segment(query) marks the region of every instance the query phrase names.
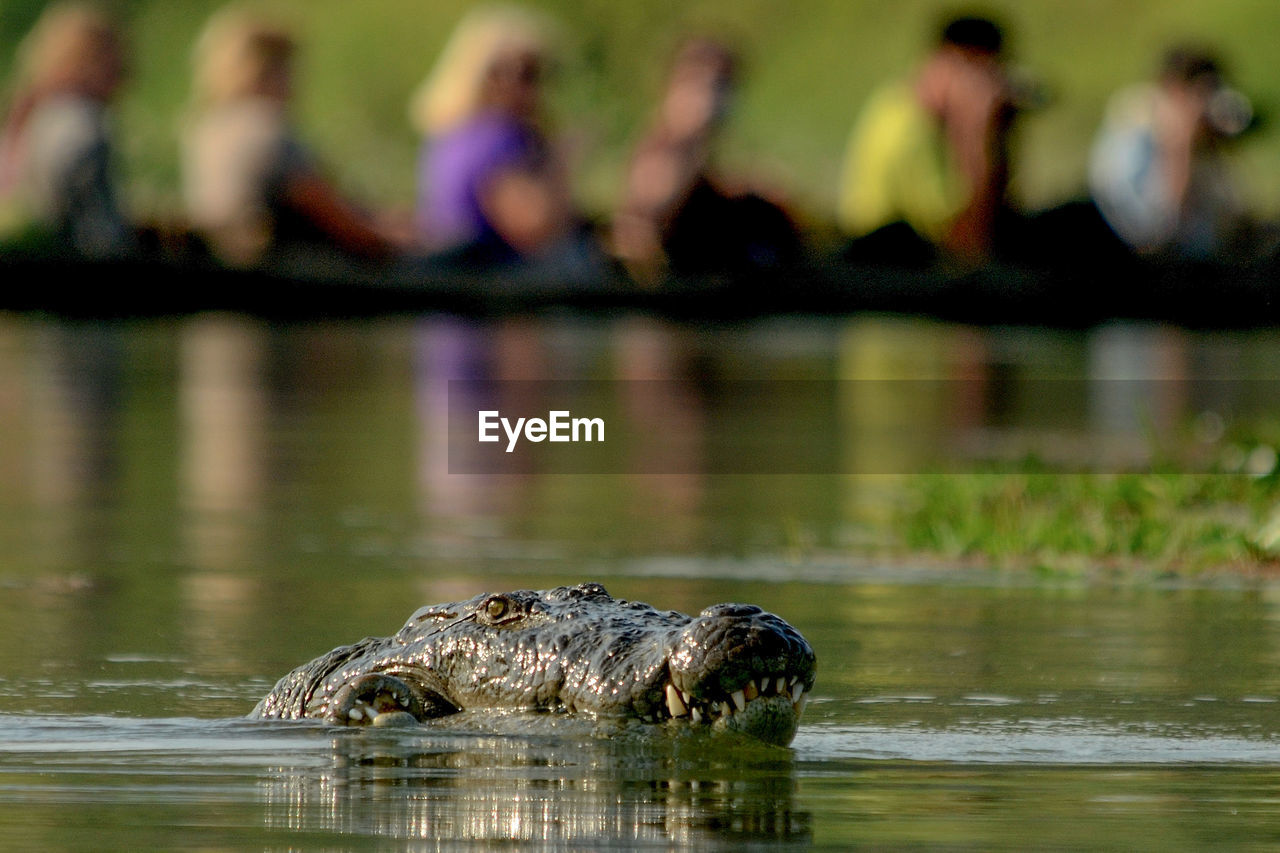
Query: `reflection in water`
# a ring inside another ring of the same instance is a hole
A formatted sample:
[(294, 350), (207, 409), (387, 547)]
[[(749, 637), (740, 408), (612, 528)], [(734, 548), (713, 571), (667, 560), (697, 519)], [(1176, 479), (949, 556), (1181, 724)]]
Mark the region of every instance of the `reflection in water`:
[[(589, 323), (560, 319), (478, 322), (445, 317), (273, 327), (228, 314), (132, 325), (8, 321), (0, 345), (0, 465), (12, 473), (3, 497), (15, 540), (9, 552), (80, 571), (106, 554), (150, 549), (163, 561), (171, 538), (183, 565), (222, 572), (263, 562), (270, 548), (293, 546), (334, 557), (397, 549), (421, 558), (535, 547), (688, 552), (846, 542), (872, 531), (884, 507), (885, 477), (978, 458), (1042, 458), (1070, 464), (1143, 464), (1153, 434), (1195, 422), (1220, 437), (1237, 412), (1274, 411), (1274, 394), (1246, 376), (1274, 377), (1278, 347), (1262, 335), (1213, 336), (1121, 325), (1072, 336), (877, 318), (706, 329), (630, 316)], [(498, 476), (450, 473), (450, 457), (469, 448), (448, 442), (450, 412), (512, 407), (547, 411), (546, 382), (464, 383), (451, 383), (452, 379), (581, 379), (583, 407), (608, 412), (609, 441), (559, 458), (602, 467), (600, 476), (568, 476), (528, 455)], [(753, 467), (797, 476), (757, 480), (717, 476)]]
[(552, 735), (552, 725), (542, 734), (517, 733), (429, 739), (416, 735), (335, 737), (330, 769), (280, 767), (261, 784), (268, 828), (404, 839), (448, 839), (453, 843), (518, 843), (523, 850), (679, 848), (687, 849), (804, 848), (811, 842), (811, 817), (793, 804), (795, 784), (790, 754), (746, 744), (708, 742), (615, 733), (613, 738)]
[(1189, 401), (1188, 386), (1191, 379), (1189, 344), (1186, 333), (1172, 328), (1136, 325), (1115, 325), (1096, 330), (1089, 338), (1090, 415), (1092, 428), (1102, 435), (1166, 434), (1186, 418)]
[[(1278, 347), (1261, 335), (1210, 336), (1137, 326), (1114, 326), (1076, 335), (972, 328), (883, 318), (760, 324), (711, 330), (631, 316), (592, 322), (558, 319), (480, 322), (445, 317), (274, 327), (229, 314), (131, 325), (8, 321), (0, 348), (0, 464), (13, 473), (3, 498), (12, 520), (27, 512), (34, 523), (16, 524), (12, 549), (79, 571), (105, 554), (175, 541), (182, 564), (219, 572), (260, 563), (267, 549), (292, 543), (321, 554), (338, 542), (351, 551), (395, 549), (425, 557), (529, 546), (678, 551), (842, 542), (873, 530), (884, 508), (884, 477), (975, 458), (1039, 456), (1057, 462), (1143, 464), (1152, 436), (1193, 419), (1219, 436), (1237, 411), (1273, 411), (1274, 395), (1246, 376), (1274, 377)], [(601, 476), (565, 476), (527, 456), (500, 476), (450, 473), (450, 457), (469, 448), (449, 443), (449, 412), (511, 407), (547, 410), (538, 383), (452, 384), (454, 394), (493, 398), (448, 400), (452, 379), (587, 379), (583, 403), (604, 408), (610, 419), (609, 441), (565, 458), (608, 469)], [(771, 478), (767, 484), (717, 475), (755, 464), (768, 471), (845, 476)], [(281, 532), (292, 517), (307, 527)]]
[[(0, 593), (0, 849), (114, 851), (173, 848), (196, 839), (204, 849), (582, 849), (926, 849), (1023, 850), (1048, 837), (1071, 849), (1096, 849), (1099, 810), (1117, 818), (1104, 837), (1111, 849), (1218, 849), (1225, 838), (1254, 843), (1279, 841), (1280, 593), (1275, 589), (1165, 589), (1156, 587), (1045, 585), (950, 568), (930, 582), (903, 583), (901, 576), (804, 584), (776, 565), (766, 581), (710, 580), (706, 559), (688, 559), (683, 574), (658, 581), (638, 574), (609, 580), (614, 593), (688, 609), (733, 596), (767, 605), (802, 626), (821, 658), (818, 683), (792, 750), (614, 726), (562, 715), (460, 715), (410, 730), (340, 729), (307, 723), (265, 723), (238, 719), (302, 653), (384, 627), (389, 607), (455, 599), (443, 583), (418, 595), (419, 578), (386, 567), (353, 577), (348, 565), (296, 574), (278, 563), (254, 568), (266, 578), (257, 603), (240, 599), (223, 646), (187, 647), (185, 632), (154, 644), (167, 621), (190, 621), (192, 603), (142, 609), (127, 594), (77, 602), (32, 590)], [(478, 558), (453, 582), (510, 587)], [(227, 591), (198, 584), (189, 595), (198, 601)], [(531, 572), (524, 579), (543, 587), (546, 574)]]
[[(457, 413), (504, 409), (539, 410), (535, 401), (504, 398), (496, 389), (513, 394), (526, 387), (520, 380), (547, 378), (554, 362), (548, 354), (547, 335), (528, 321), (511, 321), (485, 325), (444, 315), (419, 319), (414, 328), (414, 390), (418, 419), (418, 474), (423, 518), (446, 522), (439, 526), (445, 535), (455, 534), (460, 523), (464, 533), (485, 535), (485, 520), (518, 511), (528, 472), (514, 469), (496, 480), (483, 475), (454, 473), (465, 468), (476, 445), (449, 442), (451, 424), (460, 434), (474, 434), (476, 423), (450, 421)], [(485, 381), (509, 381), (510, 385), (496, 386)]]
[(229, 315), (209, 315), (190, 318), (179, 327), (177, 394), (180, 417), (181, 458), (178, 472), (184, 522), (181, 527), (184, 557), (192, 570), (181, 577), (180, 588), (184, 610), (183, 630), (188, 648), (199, 650), (205, 666), (215, 669), (238, 663), (257, 644), (252, 641), (254, 616), (264, 593), (260, 576), (239, 573), (262, 562), (261, 525), (255, 522), (262, 514), (270, 480), (267, 461), (270, 399), (266, 387), (267, 330), (251, 319)]
[(917, 321), (850, 321), (841, 342), (838, 387), (842, 396), (840, 413), (845, 459), (842, 471), (899, 474), (921, 471), (942, 462), (948, 436), (980, 424), (988, 411), (983, 380), (988, 361), (980, 333), (964, 328)]
[(120, 468), (118, 423), (123, 372), (123, 330), (111, 325), (49, 323), (37, 328), (30, 337), (27, 355), (31, 379), (27, 398), (30, 429), (26, 437), (27, 483), (37, 521), (32, 531), (36, 538), (32, 553), (56, 563), (77, 565), (95, 558), (94, 544), (107, 534), (102, 526), (107, 520), (97, 510), (115, 487)]
[[(842, 508), (851, 476), (714, 477), (733, 434), (747, 432), (758, 454), (798, 439), (776, 429), (801, 422), (826, 458), (907, 467), (978, 429), (1004, 437), (1049, 426), (1092, 440), (1100, 430), (1173, 426), (1209, 406), (1226, 423), (1236, 412), (1275, 413), (1274, 379), (1280, 347), (1272, 334), (1215, 336), (1121, 327), (1066, 337), (865, 320), (848, 325), (699, 329), (642, 321), (461, 324), (441, 318), (265, 328), (243, 318), (207, 316), (187, 320), (91, 325), (0, 316), (0, 848), (130, 851), (192, 838), (212, 850), (295, 844), (342, 848), (404, 839), (441, 847), (453, 838), (536, 849), (968, 846), (973, 849), (1023, 848), (1047, 826), (1084, 847), (1100, 814), (1118, 848), (1278, 838), (1276, 709), (1280, 696), (1280, 595), (1273, 586), (1166, 588), (1162, 582), (1110, 588), (956, 569), (851, 568), (844, 528), (876, 507), (865, 476)], [(389, 633), (419, 603), (463, 598), (484, 588), (545, 587), (600, 575), (615, 594), (689, 611), (715, 600), (753, 600), (801, 625), (825, 664), (793, 753), (706, 753), (679, 741), (647, 746), (570, 730), (461, 733), (450, 723), (414, 734), (252, 727), (237, 721), (287, 668), (359, 635)], [(448, 380), (467, 376), (611, 379), (610, 414), (635, 425), (628, 464), (600, 477), (537, 472), (490, 477), (447, 474)], [(833, 548), (788, 562), (776, 532), (787, 519)], [(731, 381), (804, 377), (777, 399), (735, 398)], [(1163, 378), (1135, 419), (1133, 388), (1115, 377)], [(915, 377), (890, 384), (833, 382), (871, 376)], [(948, 381), (948, 393), (896, 395)], [(654, 459), (676, 476), (638, 475)]]
[[(664, 518), (670, 546), (688, 546), (697, 543), (706, 489), (706, 402), (697, 395), (699, 352), (694, 331), (638, 317), (620, 321), (613, 332), (613, 346), (617, 365), (614, 374), (624, 395), (621, 408), (632, 438), (627, 469), (634, 474), (628, 480), (631, 505), (627, 510), (638, 518)], [(672, 472), (645, 476), (647, 471)]]
[(897, 723), (860, 724), (854, 716), (806, 728), (794, 757), (731, 750), (715, 753), (668, 742), (639, 746), (566, 734), (472, 734), (434, 727), (427, 733), (347, 732), (231, 721), (0, 713), (0, 849), (135, 853), (142, 849), (263, 850), (465, 849), (554, 850), (786, 850), (790, 849), (1141, 850), (1275, 849), (1280, 805), (1275, 796), (1280, 777), (1274, 740), (1216, 734), (1197, 721), (1170, 731), (1101, 725), (1068, 717), (1046, 723), (1018, 721), (1012, 708), (1004, 725), (975, 722), (938, 726), (918, 721), (919, 702), (900, 709)]
[(266, 332), (251, 320), (229, 316), (204, 316), (187, 321), (181, 329), (180, 400), (182, 415), (182, 460), (181, 467), (183, 503), (189, 513), (184, 529), (189, 557), (194, 565), (203, 569), (229, 568), (251, 563), (253, 555), (245, 538), (251, 528), (247, 521), (260, 511), (268, 483), (266, 466), (268, 402), (265, 385)]
[(17, 491), (26, 480), (26, 455), (24, 451), (28, 438), (28, 411), (31, 405), (25, 380), (25, 327), (15, 319), (0, 315), (0, 481), (9, 484), (9, 488), (0, 490), (0, 507), (9, 510), (18, 510), (22, 504)]
[(854, 319), (846, 325), (840, 343), (838, 377), (841, 470), (849, 474), (843, 478), (845, 516), (875, 527), (886, 523), (891, 505), (890, 495), (902, 476), (945, 465), (956, 434), (980, 426), (989, 409), (985, 378), (988, 361), (983, 335), (970, 329), (920, 321), (869, 321)]
[[(473, 518), (481, 514), (483, 490), (474, 478), (451, 475), (449, 471), (449, 410), (450, 380), (482, 379), (487, 371), (487, 340), (483, 330), (464, 320), (445, 317), (430, 317), (417, 321), (414, 330), (414, 390), (420, 428), (418, 432), (418, 478), (422, 501), (421, 511), (425, 516), (450, 519)], [(477, 387), (469, 383), (458, 383), (458, 394)], [(477, 409), (483, 408), (487, 400), (469, 400)]]

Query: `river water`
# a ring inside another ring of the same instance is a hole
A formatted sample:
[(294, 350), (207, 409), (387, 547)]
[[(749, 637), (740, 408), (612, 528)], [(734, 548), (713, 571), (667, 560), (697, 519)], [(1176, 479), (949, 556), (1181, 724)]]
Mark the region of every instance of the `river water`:
[[(0, 315), (0, 850), (781, 849), (1264, 849), (1280, 845), (1280, 588), (1255, 580), (1087, 580), (871, 557), (884, 478), (1030, 446), (1087, 455), (1091, 465), (1140, 465), (1162, 423), (1213, 430), (1242, 410), (1265, 411), (1280, 349), (1263, 334), (1199, 335), (1139, 326), (1076, 334), (972, 329), (886, 319), (796, 320), (697, 330), (635, 318), (547, 318), (476, 325), (435, 317), (269, 326), (244, 317), (214, 316), (102, 324)], [(242, 719), (281, 674), (338, 644), (395, 631), (418, 605), (494, 591), (600, 580), (615, 595), (691, 612), (721, 600), (751, 601), (786, 617), (817, 650), (819, 676), (793, 747), (784, 749), (572, 718), (461, 714), (411, 731), (353, 730)], [(532, 447), (475, 461), (474, 403), (527, 414), (559, 402), (607, 422), (604, 444)]]

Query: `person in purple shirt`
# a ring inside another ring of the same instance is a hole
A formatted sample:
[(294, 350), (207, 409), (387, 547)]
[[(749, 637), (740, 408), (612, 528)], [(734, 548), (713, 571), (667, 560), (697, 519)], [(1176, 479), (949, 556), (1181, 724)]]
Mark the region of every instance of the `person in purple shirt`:
[(429, 251), (453, 253), (473, 262), (515, 261), (541, 258), (554, 253), (573, 239), (577, 226), (568, 180), (540, 126), (542, 79), (549, 60), (549, 42), (541, 22), (517, 9), (479, 9), (463, 19), (412, 102), (411, 117), (424, 138), (419, 162), (416, 225), (418, 239)]

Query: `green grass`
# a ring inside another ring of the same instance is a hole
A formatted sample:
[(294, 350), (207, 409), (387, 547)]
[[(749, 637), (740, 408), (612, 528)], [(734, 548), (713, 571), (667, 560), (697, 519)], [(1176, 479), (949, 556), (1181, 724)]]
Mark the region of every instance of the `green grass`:
[(1274, 487), (1240, 474), (1073, 474), (1015, 471), (988, 471), (983, 473), (918, 476), (904, 481), (890, 526), (904, 551), (971, 563), (979, 562), (999, 568), (1025, 568), (1048, 574), (1139, 573), (1195, 574), (1226, 569), (1249, 572), (1266, 571), (1280, 554), (1271, 528), (1276, 496)]
[(1132, 577), (1170, 574), (1184, 576), (1226, 571), (1246, 575), (1274, 575), (1280, 568), (1280, 468), (1277, 464), (1277, 426), (1263, 423), (1193, 450), (1199, 461), (1190, 461), (1189, 446), (1163, 449), (1149, 469), (1126, 471), (1069, 470), (1030, 458), (1016, 463), (981, 464), (963, 472), (898, 476), (884, 493), (890, 497), (883, 525), (890, 532), (884, 546), (900, 552), (1009, 569), (1027, 569), (1054, 576), (1111, 574)]
[[(650, 0), (638, 4), (603, 0), (541, 0), (532, 4), (558, 17), (565, 33), (565, 62), (554, 85), (557, 127), (577, 141), (579, 188), (584, 204), (598, 213), (609, 207), (629, 143), (650, 108), (667, 50), (678, 35), (690, 28), (712, 28), (735, 37), (749, 57), (748, 78), (722, 152), (728, 165), (762, 175), (816, 219), (829, 215), (845, 137), (862, 100), (875, 83), (908, 70), (941, 12), (955, 6), (930, 0), (799, 0), (790, 4), (763, 0)], [(1019, 151), (1018, 192), (1031, 205), (1051, 203), (1080, 193), (1086, 150), (1108, 92), (1147, 75), (1164, 44), (1191, 34), (1221, 44), (1243, 87), (1270, 113), (1280, 101), (1280, 65), (1273, 43), (1280, 26), (1280, 4), (1250, 0), (990, 0), (982, 5), (1005, 19), (1018, 60), (1049, 82), (1057, 96), (1052, 106), (1025, 122)], [(458, 0), (367, 0), (358, 4), (324, 0), (282, 0), (266, 5), (296, 20), (304, 44), (299, 115), (306, 136), (350, 191), (382, 205), (411, 203), (416, 141), (405, 120), (405, 103), (468, 3)], [(177, 133), (186, 96), (189, 46), (206, 16), (221, 4), (205, 0), (114, 0), (130, 26), (134, 51), (134, 78), (121, 107), (124, 164), (133, 200), (145, 210), (174, 209), (177, 203)], [(1253, 203), (1265, 214), (1280, 211), (1280, 137), (1272, 122), (1241, 151), (1241, 167)], [(43, 5), (35, 0), (7, 0), (0, 22), (0, 74), (11, 65), (14, 44)]]

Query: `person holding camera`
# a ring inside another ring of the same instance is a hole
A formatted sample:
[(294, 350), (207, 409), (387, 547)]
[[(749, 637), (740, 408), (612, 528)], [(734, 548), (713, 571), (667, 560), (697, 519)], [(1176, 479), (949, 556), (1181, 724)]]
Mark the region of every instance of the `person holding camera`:
[(1018, 91), (1005, 67), (1003, 31), (995, 22), (984, 18), (964, 17), (947, 21), (938, 40), (910, 80), (896, 81), (872, 94), (854, 128), (847, 147), (838, 201), (838, 220), (843, 230), (856, 240), (851, 254), (879, 261), (932, 262), (934, 255), (974, 262), (986, 259), (995, 247), (997, 226), (1007, 209), (1009, 130), (1021, 106)]
[(1227, 253), (1243, 218), (1243, 208), (1225, 156), (1226, 145), (1253, 125), (1253, 111), (1247, 98), (1226, 84), (1219, 61), (1206, 49), (1178, 47), (1167, 52), (1156, 81), (1124, 89), (1112, 97), (1090, 153), (1089, 189), (1101, 214), (1114, 232), (1139, 254), (1201, 260), (1220, 258)]

